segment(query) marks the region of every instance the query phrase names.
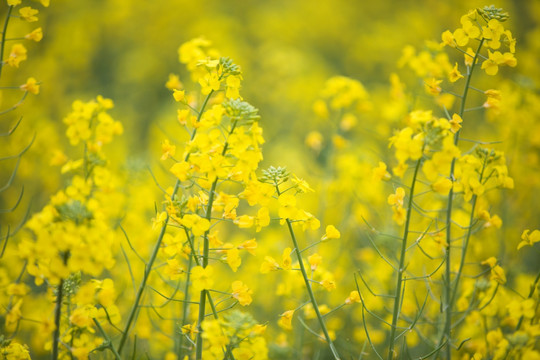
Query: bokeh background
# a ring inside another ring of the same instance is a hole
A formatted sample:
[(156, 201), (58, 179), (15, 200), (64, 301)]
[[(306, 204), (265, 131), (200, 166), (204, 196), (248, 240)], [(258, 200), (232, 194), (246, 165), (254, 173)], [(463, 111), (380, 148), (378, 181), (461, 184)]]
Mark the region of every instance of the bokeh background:
[[(28, 45), (28, 58), (18, 69), (4, 68), (2, 84), (20, 84), (32, 75), (42, 83), (39, 96), (29, 96), (13, 116), (25, 115), (15, 135), (3, 144), (2, 153), (16, 153), (35, 136), (34, 144), (22, 158), (13, 190), (2, 194), (1, 204), (13, 204), (24, 185), (25, 193), (21, 204), (15, 212), (1, 215), (4, 223), (17, 224), (25, 215), (39, 210), (68, 179), (49, 163), (58, 151), (71, 152), (62, 121), (76, 99), (89, 100), (100, 94), (115, 101), (111, 115), (123, 124), (125, 133), (108, 148), (111, 167), (119, 169), (132, 187), (125, 191), (137, 215), (125, 217), (125, 229), (142, 235), (137, 241), (144, 256), (152, 245), (151, 219), (154, 215), (154, 204), (162, 202), (161, 196), (150, 175), (150, 169), (165, 188), (173, 183), (160, 160), (163, 139), (177, 140), (176, 105), (165, 85), (170, 73), (177, 73), (187, 88), (196, 89), (198, 85), (190, 84), (189, 75), (178, 61), (178, 46), (195, 37), (204, 36), (223, 54), (241, 66), (243, 72), (242, 97), (260, 110), (265, 137), (263, 168), (270, 165), (284, 166), (311, 183), (317, 194), (305, 200), (306, 208), (318, 216), (323, 224), (334, 223), (342, 230), (344, 241), (328, 245), (329, 259), (341, 264), (340, 255), (347, 251), (352, 258), (343, 261), (351, 267), (338, 267), (336, 279), (344, 284), (338, 299), (353, 289), (352, 271), (374, 257), (362, 232), (365, 217), (381, 229), (392, 228), (390, 208), (384, 203), (393, 188), (380, 185), (379, 191), (361, 192), (370, 184), (372, 168), (381, 160), (391, 163), (391, 154), (387, 149), (387, 141), (409, 110), (427, 102), (421, 79), (401, 61), (403, 48), (409, 44), (418, 49), (432, 49), (444, 30), (457, 28), (461, 16), (471, 9), (491, 4), (480, 1), (350, 1), (346, 0), (202, 1), (53, 0), (47, 9), (33, 2), (40, 12), (38, 25), (43, 28), (44, 39)], [(506, 25), (517, 40), (517, 68), (501, 70), (498, 76), (484, 80), (487, 87), (504, 89), (510, 110), (497, 113), (480, 112), (468, 136), (483, 141), (497, 141), (496, 147), (506, 153), (510, 174), (515, 180), (515, 189), (496, 196), (493, 202), (504, 223), (503, 229), (489, 232), (489, 243), (478, 243), (476, 252), (497, 256), (509, 270), (509, 278), (538, 273), (538, 249), (518, 254), (515, 250), (522, 230), (540, 228), (540, 208), (538, 204), (540, 184), (540, 0), (498, 1), (511, 16)], [(367, 92), (365, 107), (356, 110), (357, 124), (344, 135), (344, 146), (336, 150), (314, 149), (305, 139), (312, 131), (320, 131), (324, 144), (330, 143), (338, 120), (321, 119), (312, 109), (328, 79), (336, 74), (361, 81)], [(275, 229), (263, 236), (261, 255), (246, 262), (246, 267), (257, 270), (265, 253), (280, 254), (287, 241), (286, 234)], [(275, 308), (261, 300), (252, 310), (257, 320), (274, 324), (269, 333), (277, 339), (276, 315), (289, 308), (285, 305)], [(408, 95), (404, 105), (393, 107), (391, 75), (398, 72)], [(252, 281), (256, 293), (281, 282), (277, 276)], [(10, 32), (23, 34), (33, 29), (35, 24), (13, 23)], [(2, 180), (7, 179), (14, 162), (2, 162)], [(362, 336), (351, 331), (351, 349), (362, 343)], [(16, 97), (3, 90), (2, 107), (8, 106)], [(294, 284), (287, 284), (277, 296), (285, 303), (292, 291), (283, 289)], [(343, 317), (334, 328), (345, 327)], [(145, 222), (148, 227), (141, 232), (137, 229)]]

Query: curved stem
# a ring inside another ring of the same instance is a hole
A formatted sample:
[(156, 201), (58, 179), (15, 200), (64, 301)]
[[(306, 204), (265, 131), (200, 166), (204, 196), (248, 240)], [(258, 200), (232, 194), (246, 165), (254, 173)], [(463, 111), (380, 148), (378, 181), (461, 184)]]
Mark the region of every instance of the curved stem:
[(422, 159), (422, 158), (417, 160), (411, 185), (409, 194), (404, 232), (402, 242), (399, 264), (397, 271), (396, 291), (394, 297), (394, 305), (392, 317), (392, 323), (390, 331), (388, 358), (390, 360), (394, 359), (395, 336), (401, 308), (403, 279), (408, 236), (409, 235), (410, 221), (412, 213), (414, 192), (418, 173)]

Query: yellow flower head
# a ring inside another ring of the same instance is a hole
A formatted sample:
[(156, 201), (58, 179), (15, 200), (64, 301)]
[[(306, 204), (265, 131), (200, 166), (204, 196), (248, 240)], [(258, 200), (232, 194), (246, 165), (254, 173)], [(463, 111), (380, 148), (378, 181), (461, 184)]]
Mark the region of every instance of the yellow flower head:
[(332, 225), (328, 225), (326, 228), (326, 232), (325, 233), (322, 237), (321, 240), (335, 239), (339, 239), (341, 235), (339, 231)]
[(37, 28), (25, 36), (26, 39), (31, 40), (37, 42), (41, 41), (43, 37), (43, 32), (41, 27)]
[(240, 305), (245, 306), (249, 305), (252, 301), (252, 297), (251, 296), (253, 292), (251, 289), (249, 289), (247, 285), (240, 281), (234, 281), (232, 284), (232, 296), (239, 301)]
[(21, 62), (27, 59), (27, 51), (25, 47), (21, 44), (14, 44), (11, 49), (11, 51), (9, 56), (7, 59), (7, 64), (13, 67), (18, 67), (20, 63)]
[(39, 94), (40, 89), (40, 85), (37, 82), (35, 78), (31, 77), (27, 79), (26, 83), (20, 86), (20, 89), (24, 91), (28, 91), (29, 92), (36, 95)]
[(195, 292), (199, 292), (205, 289), (209, 289), (213, 286), (214, 282), (213, 276), (214, 270), (212, 266), (208, 265), (205, 269), (201, 266), (195, 266), (191, 271), (191, 276), (193, 289)]
[(20, 9), (19, 8), (19, 13), (22, 19), (28, 22), (34, 22), (38, 20), (37, 16), (36, 15), (40, 12), (36, 9), (34, 9), (30, 7), (24, 7)]

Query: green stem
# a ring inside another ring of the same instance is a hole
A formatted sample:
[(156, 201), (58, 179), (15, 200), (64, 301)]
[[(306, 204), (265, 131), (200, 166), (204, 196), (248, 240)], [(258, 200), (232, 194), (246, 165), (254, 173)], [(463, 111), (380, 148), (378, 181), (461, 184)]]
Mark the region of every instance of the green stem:
[(182, 315), (182, 319), (180, 333), (179, 344), (178, 355), (178, 359), (183, 359), (184, 355), (183, 347), (184, 345), (184, 335), (182, 331), (183, 326), (186, 324), (188, 313), (189, 288), (190, 282), (190, 272), (192, 267), (193, 259), (196, 255), (193, 251), (190, 257), (189, 257), (185, 287), (184, 292), (184, 298), (185, 302), (183, 304)]
[[(291, 220), (287, 218), (286, 221), (288, 228), (298, 260), (300, 269), (309, 295), (310, 300), (315, 311), (318, 321), (320, 325), (325, 338), (333, 355), (334, 359), (339, 360), (340, 357), (331, 339), (325, 324), (322, 314), (321, 314), (316, 300), (314, 295), (308, 275), (306, 270), (304, 264), (300, 249), (293, 229)], [(276, 183), (277, 194), (280, 195), (279, 186)]]
[(299, 263), (300, 269), (306, 285), (310, 299), (317, 316), (320, 325), (326, 340), (328, 343), (333, 356), (336, 360), (340, 359), (339, 355), (331, 339), (321, 314), (316, 300), (313, 292), (311, 286), (303, 261), (299, 247), (298, 243), (293, 230), (291, 221), (288, 219), (286, 219), (287, 224)]
[(403, 275), (404, 271), (408, 237), (413, 206), (413, 200), (415, 187), (418, 173), (422, 159), (422, 158), (417, 160), (410, 189), (404, 232), (402, 242), (396, 285), (396, 291), (394, 297), (394, 306), (392, 316), (392, 323), (390, 331), (388, 360), (394, 359), (395, 336), (401, 308), (403, 279)]
[[(529, 294), (527, 298), (528, 299), (532, 298), (532, 296), (533, 296), (537, 286), (540, 281), (540, 272), (539, 272), (532, 286), (531, 287)], [(514, 331), (515, 332), (517, 332), (520, 328), (522, 324), (524, 317), (522, 314)]]
[(4, 59), (3, 61), (5, 45), (7, 29), (12, 10), (13, 10), (13, 6), (9, 6), (7, 12), (6, 17), (3, 28), (2, 37), (0, 47), (0, 77), (1, 75), (4, 64)]
[(94, 323), (95, 323), (103, 337), (104, 337), (106, 342), (107, 348), (109, 348), (114, 355), (117, 360), (121, 360), (121, 359), (120, 355), (112, 343), (111, 339), (109, 338), (107, 334), (104, 330), (99, 322), (96, 318), (93, 318)]
[(51, 360), (58, 360), (58, 349), (60, 333), (61, 312), (63, 292), (63, 285), (65, 281), (61, 280), (58, 286), (55, 307), (55, 329), (53, 333), (53, 340), (51, 356)]
[[(469, 242), (472, 234), (472, 229), (474, 222), (474, 217), (477, 199), (477, 195), (473, 195), (471, 202), (471, 211), (470, 215), (469, 224), (466, 237), (462, 247), (462, 251), (460, 263), (459, 267), (451, 294), (449, 304), (451, 309), (453, 307), (459, 286), (459, 284), (465, 263), (465, 260)], [(484, 172), (486, 168), (489, 155), (486, 154), (483, 165), (479, 180), (480, 184), (483, 180)]]
[[(446, 250), (446, 261), (444, 282), (445, 288), (445, 305), (443, 302), (443, 309), (445, 312), (445, 323), (443, 335), (439, 342), (439, 347), (446, 338), (446, 356), (447, 360), (451, 360), (451, 339), (452, 319), (451, 288), (452, 284), (451, 275), (451, 224), (454, 193), (453, 187), (450, 190), (448, 197), (448, 202), (446, 214), (446, 239), (447, 243)], [(465, 111), (466, 102), (472, 76), (479, 54), (485, 40), (482, 38), (475, 53), (470, 70), (467, 76), (460, 106), (459, 115), (462, 118)], [(454, 182), (454, 177), (456, 158), (454, 157), (451, 162), (449, 179)], [(454, 145), (458, 145), (461, 129), (456, 132), (454, 139)]]
[[(139, 306), (145, 286), (149, 276), (154, 262), (161, 246), (161, 243), (165, 234), (169, 219), (168, 214), (161, 228), (160, 234), (157, 240), (148, 263), (146, 265), (145, 272), (132, 307), (125, 327), (121, 337), (118, 349), (120, 355), (123, 348), (133, 321)], [(214, 91), (212, 90), (204, 100), (197, 118), (197, 123), (200, 122), (201, 117), (208, 102)], [(170, 198), (173, 201), (180, 185), (180, 180), (177, 180)], [(197, 129), (196, 127), (191, 136), (191, 141), (195, 136)], [(189, 160), (190, 152), (185, 156), (185, 161)]]
[[(61, 313), (63, 298), (63, 291), (64, 279), (61, 279), (57, 290), (57, 294), (55, 308), (55, 329), (53, 333), (53, 340), (51, 356), (51, 360), (58, 360), (58, 349), (60, 333), (61, 317)], [(68, 261), (69, 256), (69, 252), (67, 251), (62, 254), (63, 262), (64, 266), (66, 266)]]
[[(206, 298), (207, 296), (212, 304), (211, 299), (207, 290), (203, 289), (200, 294), (198, 321), (198, 331), (196, 341), (196, 360), (202, 360), (202, 354), (203, 340), (202, 335), (202, 322), (204, 321), (205, 315)], [(216, 177), (212, 185), (210, 190), (206, 212), (206, 219), (210, 222), (212, 213), (213, 203), (215, 199), (215, 194), (219, 178)], [(203, 250), (202, 267), (205, 268), (208, 266), (209, 258), (209, 235), (210, 229), (205, 231), (203, 238)], [(228, 148), (228, 138), (234, 131), (238, 123), (237, 120), (233, 122), (222, 151), (221, 156), (225, 156)], [(215, 317), (216, 313), (213, 303), (212, 307)]]
[[(148, 262), (145, 267), (143, 278), (139, 287), (132, 307), (128, 317), (128, 320), (122, 333), (118, 348), (118, 353), (121, 354), (129, 333), (129, 331), (134, 320), (148, 279), (150, 275), (152, 268), (160, 248), (164, 236), (166, 232), (167, 225), (170, 217), (169, 218), (168, 214), (162, 226), (160, 233), (153, 250), (150, 258)], [(172, 198), (177, 193), (181, 181), (177, 180), (172, 194)]]

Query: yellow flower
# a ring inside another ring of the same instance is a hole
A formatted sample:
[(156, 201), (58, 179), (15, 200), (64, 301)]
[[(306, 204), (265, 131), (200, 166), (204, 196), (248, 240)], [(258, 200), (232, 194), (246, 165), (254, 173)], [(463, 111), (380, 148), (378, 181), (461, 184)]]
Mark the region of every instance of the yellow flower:
[(345, 304), (360, 303), (361, 301), (360, 297), (359, 292), (355, 290), (356, 291), (351, 291), (349, 297), (346, 298), (345, 303)]
[(13, 67), (18, 67), (20, 63), (21, 62), (27, 59), (27, 51), (25, 47), (21, 44), (14, 44), (11, 49), (11, 51), (9, 56), (7, 59), (7, 64)]
[(166, 88), (172, 91), (175, 90), (179, 90), (182, 88), (182, 84), (180, 81), (179, 77), (175, 74), (169, 74), (168, 80), (165, 85)]
[(278, 321), (278, 325), (282, 328), (286, 330), (292, 330), (292, 318), (294, 314), (295, 310), (289, 310), (280, 315), (280, 319)]
[(449, 79), (451, 82), (455, 82), (461, 78), (465, 78), (464, 77), (459, 71), (457, 62), (456, 62), (454, 67), (450, 73), (449, 74)]
[(97, 317), (97, 309), (92, 305), (85, 305), (81, 307), (78, 307), (74, 310), (73, 310), (69, 319), (72, 324), (80, 328), (90, 328), (94, 325), (93, 318)]
[(326, 227), (326, 231), (325, 233), (322, 237), (321, 240), (335, 239), (339, 239), (340, 237), (340, 233), (333, 225), (329, 225)]
[(292, 259), (290, 255), (291, 255), (291, 248), (288, 247), (284, 249), (282, 256), (282, 264), (283, 264), (282, 268), (285, 270), (291, 270), (292, 266)]
[(506, 65), (511, 67), (515, 67), (517, 65), (517, 61), (513, 54), (509, 52), (504, 53), (504, 54), (498, 51), (492, 52), (488, 50), (488, 59), (483, 62), (481, 68), (485, 70), (486, 74), (491, 75), (496, 75), (498, 71), (498, 65)]
[(323, 279), (320, 283), (327, 291), (331, 291), (335, 289), (336, 287), (335, 281), (334, 280), (330, 278), (325, 278), (327, 279)]
[(193, 336), (199, 332), (197, 328), (196, 324), (187, 324), (183, 326), (182, 325), (182, 330), (181, 328), (182, 334), (188, 335), (192, 338), (195, 337)]
[(513, 38), (510, 30), (506, 30), (504, 33), (506, 36), (506, 42), (508, 45), (509, 49), (511, 53), (515, 53), (516, 39)]
[(310, 148), (313, 150), (318, 153), (322, 149), (323, 137), (321, 133), (317, 131), (312, 131), (306, 136), (305, 140), (305, 144)]
[(464, 54), (464, 64), (469, 67), (472, 66), (475, 55), (474, 51), (469, 46)]
[(152, 228), (153, 230), (160, 229), (163, 225), (165, 221), (167, 218), (167, 213), (165, 212), (161, 212), (155, 216), (157, 217), (152, 219)]
[(253, 292), (251, 289), (249, 289), (247, 285), (240, 281), (234, 281), (232, 284), (232, 296), (239, 301), (240, 305), (245, 306), (250, 305), (252, 301), (252, 297), (251, 296)]
[(264, 207), (262, 207), (258, 210), (256, 218), (255, 216), (256, 233), (257, 232), (258, 232), (264, 227), (268, 226), (270, 223), (270, 219), (269, 212), (268, 208)]
[(387, 171), (387, 165), (383, 162), (379, 162), (377, 167), (373, 169), (373, 179), (379, 181), (384, 180), (388, 180), (391, 178), (391, 174)]
[(434, 78), (430, 78), (432, 79), (425, 80), (424, 85), (425, 85), (425, 89), (427, 93), (433, 95), (437, 95), (441, 93), (442, 89), (439, 85), (442, 83), (442, 80), (438, 80)]
[(182, 266), (179, 263), (177, 259), (170, 259), (168, 260), (167, 261), (167, 265), (165, 266), (164, 273), (172, 280), (179, 280), (184, 271)]
[(405, 196), (405, 192), (404, 188), (400, 187), (398, 187), (395, 192), (394, 194), (389, 195), (387, 201), (389, 205), (399, 206), (403, 206), (404, 196)]
[(312, 271), (315, 271), (322, 261), (322, 256), (317, 253), (313, 254), (308, 257), (308, 261), (310, 265)]
[(20, 9), (19, 8), (19, 13), (22, 19), (28, 22), (34, 22), (38, 20), (37, 16), (36, 16), (39, 12), (39, 11), (30, 7), (24, 7)]
[(185, 162), (179, 162), (175, 164), (170, 168), (170, 172), (174, 174), (180, 181), (184, 181), (188, 179), (190, 176), (189, 169), (190, 171), (191, 166), (189, 163)]
[(233, 271), (234, 272), (236, 272), (242, 261), (239, 255), (239, 250), (236, 248), (232, 248), (226, 251), (226, 259), (227, 263)]
[(201, 92), (203, 95), (207, 95), (212, 91), (216, 91), (220, 89), (220, 81), (217, 74), (214, 72), (212, 72), (199, 79), (199, 83), (201, 86)]
[(38, 42), (42, 40), (43, 36), (42, 28), (40, 27), (38, 28), (37, 28), (25, 36), (26, 39)]
[(5, 316), (5, 327), (6, 331), (11, 332), (15, 331), (22, 316), (21, 308), (23, 303), (23, 299), (19, 299), (9, 310)]
[(442, 45), (444, 46), (448, 45), (447, 46), (455, 47), (455, 43), (453, 34), (448, 30), (447, 30), (443, 32), (441, 38), (442, 36)]
[(255, 238), (243, 242), (240, 246), (238, 246), (239, 249), (243, 249), (247, 250), (250, 254), (255, 255), (255, 249), (256, 249), (258, 245), (256, 240)]
[(14, 6), (18, 5), (23, 1), (21, 0), (7, 0), (8, 7), (9, 6)]
[(188, 118), (190, 117), (190, 110), (188, 109), (181, 109), (177, 110), (177, 119), (180, 124), (185, 126), (188, 122)]
[(241, 86), (241, 77), (239, 76), (231, 75), (227, 77), (226, 84), (226, 97), (230, 99), (241, 99), (241, 97), (239, 93), (239, 90)]
[(534, 318), (535, 314), (535, 301), (533, 298), (529, 298), (522, 301), (518, 300), (514, 300), (507, 305), (508, 312), (511, 317), (518, 319), (522, 316), (526, 318), (530, 319)]
[(212, 277), (214, 272), (213, 266), (209, 265), (205, 269), (201, 266), (195, 266), (191, 271), (191, 278), (193, 290), (196, 292), (199, 292), (205, 289), (209, 289), (213, 286), (214, 282)]
[(185, 226), (186, 228), (190, 228), (194, 235), (197, 236), (203, 235), (210, 227), (210, 223), (207, 219), (203, 218), (196, 214), (186, 214), (181, 220), (181, 225)]
[(27, 79), (26, 83), (20, 86), (20, 89), (24, 91), (28, 91), (29, 92), (36, 95), (39, 94), (40, 89), (40, 85), (37, 82), (35, 78), (31, 77)]
[(452, 187), (452, 185), (453, 185), (451, 180), (447, 178), (439, 178), (436, 182), (432, 184), (432, 189), (436, 192), (443, 195), (447, 195)]
[(500, 107), (500, 103), (502, 98), (500, 91), (492, 89), (488, 89), (483, 93), (488, 97), (482, 106), (485, 108), (492, 109), (497, 109)]
[(538, 230), (534, 230), (531, 234), (529, 229), (525, 230), (524, 230), (521, 236), (522, 241), (519, 243), (517, 248), (518, 250), (525, 246), (531, 246), (536, 243), (540, 241), (540, 231)]
[(506, 278), (504, 270), (501, 266), (497, 265), (497, 260), (495, 257), (491, 257), (480, 263), (483, 265), (489, 265), (491, 269), (491, 274), (490, 279), (495, 281), (501, 284), (505, 284), (506, 282)]
[(116, 297), (116, 293), (113, 280), (109, 278), (102, 280), (97, 287), (99, 289), (98, 296), (99, 303), (104, 306), (107, 307), (114, 305), (114, 301)]
[(173, 96), (175, 100), (175, 101), (179, 102), (184, 101), (185, 97), (185, 91), (183, 90), (173, 89)]
[(326, 102), (320, 99), (314, 102), (313, 106), (313, 110), (315, 114), (319, 117), (323, 119), (327, 119), (329, 115), (328, 106), (327, 108)]
[(171, 145), (168, 139), (165, 139), (162, 144), (162, 153), (161, 160), (165, 160), (170, 157), (174, 157), (176, 151), (176, 147), (175, 145)]
[(31, 360), (30, 354), (27, 346), (12, 341), (6, 346), (1, 348), (2, 359), (11, 360)]
[(480, 36), (480, 29), (472, 23), (468, 16), (469, 15), (464, 15), (461, 19), (462, 28), (460, 28), (454, 31), (453, 36), (458, 46), (466, 46), (470, 38), (476, 38)]
[(299, 178), (295, 175), (293, 173), (293, 177), (291, 180), (295, 185), (298, 191), (302, 193), (313, 192), (315, 192), (314, 191), (305, 180)]
[(279, 217), (283, 219), (295, 219), (299, 209), (296, 208), (296, 197), (292, 194), (284, 194), (279, 197), (278, 201), (280, 205), (278, 212)]
[(497, 19), (492, 19), (488, 21), (488, 26), (483, 26), (483, 32), (482, 36), (486, 39), (486, 45), (492, 49), (496, 49), (500, 48), (501, 43), (500, 42), (500, 36), (504, 33), (504, 28)]
[(240, 228), (249, 228), (253, 226), (254, 224), (255, 219), (253, 216), (245, 215), (241, 215), (234, 220), (234, 224), (235, 224)]
[(269, 272), (278, 270), (280, 268), (279, 264), (274, 258), (270, 256), (266, 256), (260, 268), (260, 272), (264, 274)]
[(451, 120), (449, 122), (451, 126), (451, 130), (454, 134), (458, 132), (462, 127), (461, 124), (463, 121), (461, 117), (457, 114), (454, 113)]
[(405, 209), (401, 206), (395, 206), (391, 209), (393, 210), (393, 215), (392, 219), (400, 226), (404, 224), (406, 217), (406, 213)]

